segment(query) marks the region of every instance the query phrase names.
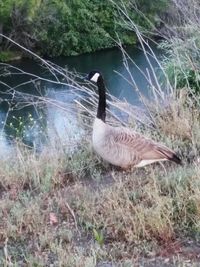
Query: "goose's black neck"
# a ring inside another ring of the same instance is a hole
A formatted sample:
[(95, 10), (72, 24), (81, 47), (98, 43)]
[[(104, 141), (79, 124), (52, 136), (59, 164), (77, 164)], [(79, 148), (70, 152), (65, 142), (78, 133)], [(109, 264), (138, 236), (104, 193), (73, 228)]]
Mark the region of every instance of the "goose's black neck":
[(104, 123), (105, 122), (106, 112), (106, 91), (104, 81), (102, 76), (99, 76), (97, 83), (98, 89), (99, 99), (97, 113), (97, 118), (101, 119)]

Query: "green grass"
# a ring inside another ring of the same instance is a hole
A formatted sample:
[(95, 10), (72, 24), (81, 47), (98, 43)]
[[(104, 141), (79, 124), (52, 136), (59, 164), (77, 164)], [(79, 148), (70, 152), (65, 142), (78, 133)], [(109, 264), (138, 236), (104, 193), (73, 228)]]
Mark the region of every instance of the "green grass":
[(8, 51), (0, 51), (0, 62), (8, 62), (14, 60), (22, 58), (20, 57), (22, 56), (18, 53), (20, 52)]

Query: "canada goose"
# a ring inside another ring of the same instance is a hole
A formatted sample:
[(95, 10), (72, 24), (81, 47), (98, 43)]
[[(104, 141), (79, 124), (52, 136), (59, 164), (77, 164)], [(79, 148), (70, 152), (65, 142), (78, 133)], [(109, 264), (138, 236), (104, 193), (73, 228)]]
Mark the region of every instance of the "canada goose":
[(92, 81), (97, 84), (99, 97), (97, 113), (93, 126), (93, 130), (92, 141), (94, 149), (104, 160), (116, 166), (126, 169), (130, 167), (142, 167), (149, 164), (160, 161), (172, 161), (181, 164), (181, 161), (178, 157), (173, 151), (161, 144), (157, 143), (152, 140), (147, 138), (131, 129), (124, 127), (114, 127), (109, 125), (105, 123), (106, 113), (106, 91), (105, 87), (104, 80), (100, 72), (96, 71), (92, 71), (87, 75), (87, 80)]

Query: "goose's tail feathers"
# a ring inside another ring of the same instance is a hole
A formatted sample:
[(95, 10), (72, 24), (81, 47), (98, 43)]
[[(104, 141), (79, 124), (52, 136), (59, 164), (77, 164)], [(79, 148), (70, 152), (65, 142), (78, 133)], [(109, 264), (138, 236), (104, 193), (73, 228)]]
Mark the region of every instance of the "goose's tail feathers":
[(177, 164), (182, 165), (181, 159), (172, 151), (169, 149), (164, 147), (160, 147), (159, 149), (158, 147), (158, 150), (161, 154), (165, 156), (167, 160), (175, 162)]

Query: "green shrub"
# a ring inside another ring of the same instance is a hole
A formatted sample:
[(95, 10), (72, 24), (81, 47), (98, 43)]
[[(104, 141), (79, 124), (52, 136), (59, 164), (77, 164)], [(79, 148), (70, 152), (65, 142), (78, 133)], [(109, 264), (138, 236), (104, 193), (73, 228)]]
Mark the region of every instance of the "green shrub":
[[(0, 4), (0, 31), (7, 35), (12, 36), (12, 39), (32, 50), (40, 51), (44, 54), (49, 56), (70, 55), (75, 55), (112, 47), (117, 45), (112, 39), (120, 38), (122, 44), (132, 44), (136, 42), (136, 36), (125, 23), (125, 19), (119, 12), (115, 3), (119, 5), (119, 1), (104, 0), (100, 1), (94, 0), (88, 0), (84, 1), (80, 0), (65, 1), (51, 0), (44, 1), (38, 0), (24, 1), (10, 0)], [(153, 5), (146, 0), (140, 1), (126, 1), (123, 2), (126, 9), (132, 20), (139, 25), (150, 30), (150, 25), (144, 17), (136, 11), (140, 8), (143, 12), (153, 24), (156, 24), (156, 16), (166, 5), (167, 0), (159, 0), (158, 3)], [(5, 40), (2, 44), (4, 48), (8, 48), (8, 44)]]
[(173, 38), (166, 42), (163, 42), (161, 46), (167, 52), (167, 56), (163, 60), (165, 70), (168, 76), (170, 81), (177, 89), (186, 88), (191, 89), (192, 92), (199, 93), (200, 91), (200, 31), (190, 27), (186, 25), (184, 28), (185, 33), (185, 37), (181, 39), (182, 38)]

